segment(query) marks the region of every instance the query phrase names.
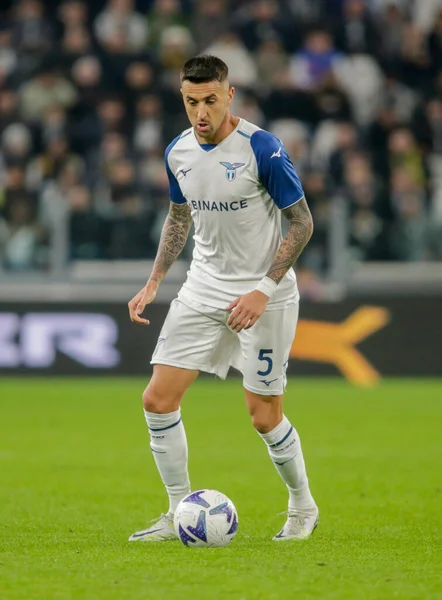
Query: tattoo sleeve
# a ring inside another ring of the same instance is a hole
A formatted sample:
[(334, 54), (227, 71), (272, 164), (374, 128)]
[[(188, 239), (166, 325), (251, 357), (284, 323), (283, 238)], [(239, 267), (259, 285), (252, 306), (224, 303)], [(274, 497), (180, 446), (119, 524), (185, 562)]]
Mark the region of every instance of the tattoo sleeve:
[(163, 227), (158, 249), (150, 279), (159, 282), (163, 280), (169, 268), (181, 253), (186, 243), (192, 222), (190, 207), (186, 204), (176, 204), (171, 202), (169, 211)]
[(308, 242), (313, 232), (313, 219), (304, 196), (299, 202), (281, 211), (289, 222), (289, 228), (278, 250), (266, 275), (276, 283), (278, 284), (293, 265), (301, 254), (304, 248)]

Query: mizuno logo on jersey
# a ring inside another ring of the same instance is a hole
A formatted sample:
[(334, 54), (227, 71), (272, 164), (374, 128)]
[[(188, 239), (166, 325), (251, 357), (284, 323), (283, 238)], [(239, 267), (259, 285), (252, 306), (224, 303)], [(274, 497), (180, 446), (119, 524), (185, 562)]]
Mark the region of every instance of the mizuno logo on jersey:
[(278, 151), (277, 151), (272, 154), (270, 158), (272, 158), (276, 157), (281, 158), (281, 147), (279, 147)]
[(260, 380), (258, 381), (264, 383), (268, 388), (270, 385), (270, 384), (277, 380), (280, 377), (278, 377), (272, 380)]
[(236, 177), (236, 170), (241, 167), (245, 165), (245, 163), (238, 163), (220, 162), (220, 164), (224, 166), (226, 169), (226, 177), (228, 181), (233, 181)]
[(186, 169), (182, 169), (177, 173), (182, 173), (184, 177), (186, 177), (188, 172), (192, 170), (190, 167), (189, 169), (185, 170)]

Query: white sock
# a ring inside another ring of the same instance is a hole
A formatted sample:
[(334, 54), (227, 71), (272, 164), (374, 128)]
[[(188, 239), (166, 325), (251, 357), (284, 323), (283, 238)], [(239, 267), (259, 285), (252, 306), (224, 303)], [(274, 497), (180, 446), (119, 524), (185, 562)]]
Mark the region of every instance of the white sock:
[(190, 484), (187, 465), (188, 457), (187, 441), (180, 410), (166, 414), (158, 414), (144, 411), (146, 420), (149, 430), (151, 441), (150, 446), (159, 472), (169, 497), (169, 513), (174, 514), (178, 504), (190, 491)]
[(309, 489), (308, 480), (300, 440), (297, 431), (291, 424), (288, 419), (284, 416), (282, 422), (270, 432), (263, 434), (258, 432), (267, 445), (270, 456), (279, 474), (287, 486), (289, 493), (289, 511), (304, 512), (308, 513), (316, 509), (316, 505)]

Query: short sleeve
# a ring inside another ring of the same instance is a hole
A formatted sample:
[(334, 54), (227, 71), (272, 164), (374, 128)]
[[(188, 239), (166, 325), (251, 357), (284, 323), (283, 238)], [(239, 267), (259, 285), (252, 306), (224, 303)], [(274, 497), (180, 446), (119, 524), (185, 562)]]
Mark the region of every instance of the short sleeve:
[(170, 143), (166, 149), (164, 158), (167, 175), (169, 180), (170, 194), (170, 199), (173, 203), (178, 204), (183, 204), (187, 202), (183, 195), (181, 189), (177, 180), (169, 165), (169, 156), (170, 152), (175, 145), (177, 143), (181, 136), (179, 136)]
[(251, 138), (251, 145), (257, 162), (259, 179), (279, 209), (284, 209), (294, 204), (303, 198), (304, 194), (303, 188), (294, 166), (287, 153), (283, 145), (277, 137), (270, 133), (262, 130), (254, 132)]

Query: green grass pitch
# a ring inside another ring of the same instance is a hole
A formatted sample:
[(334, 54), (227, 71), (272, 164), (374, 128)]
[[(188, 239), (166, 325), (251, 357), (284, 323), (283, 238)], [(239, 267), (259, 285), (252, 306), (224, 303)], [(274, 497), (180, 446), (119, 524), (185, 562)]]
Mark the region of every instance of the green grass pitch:
[(212, 487), (229, 495), (238, 508), (240, 525), (236, 539), (225, 549), (187, 549), (178, 542), (162, 544), (126, 543), (129, 535), (168, 507), (151, 455), (139, 397), (145, 383), (137, 379), (3, 379), (0, 383), (0, 600), (59, 599), (122, 600), (155, 599), (262, 600), (296, 599), (347, 600), (442, 599), (442, 382), (435, 380), (390, 380), (371, 390), (359, 390), (338, 379), (290, 380), (286, 398), (286, 413), (301, 433), (312, 489), (321, 511), (321, 524), (310, 541), (275, 544), (271, 539), (283, 523), (287, 496), (262, 443), (250, 425), (243, 401), (240, 381), (199, 380), (187, 395), (182, 408), (190, 447), (190, 466), (193, 488)]

